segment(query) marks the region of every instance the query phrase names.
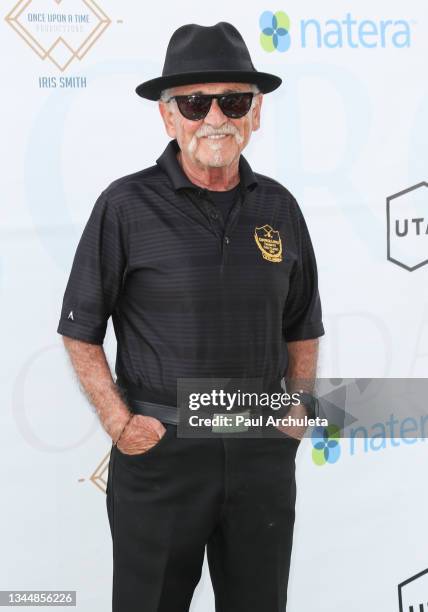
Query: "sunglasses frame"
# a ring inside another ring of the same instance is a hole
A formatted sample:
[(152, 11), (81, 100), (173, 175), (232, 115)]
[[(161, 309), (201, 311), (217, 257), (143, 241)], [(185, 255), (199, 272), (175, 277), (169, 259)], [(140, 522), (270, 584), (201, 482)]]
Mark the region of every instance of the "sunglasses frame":
[[(242, 118), (251, 110), (251, 106), (254, 98), (257, 94), (251, 91), (236, 91), (238, 92), (233, 92), (214, 94), (184, 94), (171, 96), (166, 102), (168, 103), (175, 99), (177, 103), (177, 106), (181, 114), (187, 119), (193, 121), (200, 121), (207, 116), (211, 108), (213, 98), (217, 99), (220, 108), (222, 112), (226, 117), (234, 119)], [(199, 118), (193, 119), (184, 115), (179, 105), (179, 100), (189, 99), (190, 98), (199, 98), (210, 99), (210, 104), (205, 114)], [(241, 95), (251, 96), (248, 110), (242, 114), (233, 116), (226, 113), (221, 106), (222, 99), (243, 94)]]

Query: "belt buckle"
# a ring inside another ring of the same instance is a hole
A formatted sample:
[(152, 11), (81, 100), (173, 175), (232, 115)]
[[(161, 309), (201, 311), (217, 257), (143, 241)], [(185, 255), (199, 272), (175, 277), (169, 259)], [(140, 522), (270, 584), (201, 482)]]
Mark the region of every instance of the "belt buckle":
[[(213, 433), (244, 433), (248, 431), (249, 427), (243, 424), (239, 425), (236, 424), (236, 417), (235, 420), (235, 424), (221, 425), (212, 425), (211, 428)], [(228, 419), (233, 418), (238, 416), (242, 416), (245, 418), (249, 418), (251, 413), (247, 410), (239, 413), (233, 413), (226, 415), (223, 413), (215, 413), (212, 417), (223, 417), (227, 416)]]

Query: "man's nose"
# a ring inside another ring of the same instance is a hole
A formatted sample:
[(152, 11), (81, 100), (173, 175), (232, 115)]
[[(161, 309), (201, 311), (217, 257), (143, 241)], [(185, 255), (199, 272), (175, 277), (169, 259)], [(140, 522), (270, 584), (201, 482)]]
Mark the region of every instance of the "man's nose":
[(218, 104), (218, 99), (213, 98), (209, 112), (205, 118), (204, 122), (211, 125), (211, 126), (218, 127), (224, 124), (228, 119), (223, 113)]

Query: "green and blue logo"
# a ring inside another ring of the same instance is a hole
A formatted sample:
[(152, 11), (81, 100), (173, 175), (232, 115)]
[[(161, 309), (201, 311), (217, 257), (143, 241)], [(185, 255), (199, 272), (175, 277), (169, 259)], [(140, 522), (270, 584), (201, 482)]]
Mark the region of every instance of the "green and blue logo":
[(337, 462), (340, 459), (341, 449), (339, 440), (340, 436), (340, 430), (336, 425), (331, 424), (326, 427), (315, 427), (311, 435), (312, 449), (312, 458), (314, 463), (319, 466), (324, 465), (328, 463), (332, 464)]
[(270, 52), (276, 50), (280, 52), (284, 52), (288, 50), (291, 41), (289, 32), (290, 26), (290, 20), (287, 14), (282, 11), (277, 11), (275, 14), (270, 11), (264, 11), (260, 17), (259, 22), (261, 31), (260, 38), (260, 44), (265, 51)]

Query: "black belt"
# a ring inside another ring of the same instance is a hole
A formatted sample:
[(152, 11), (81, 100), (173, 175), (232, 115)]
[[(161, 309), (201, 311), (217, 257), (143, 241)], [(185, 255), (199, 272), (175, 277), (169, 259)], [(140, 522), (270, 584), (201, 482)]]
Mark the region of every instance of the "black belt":
[(178, 408), (175, 406), (163, 404), (159, 404), (145, 401), (137, 400), (130, 398), (129, 397), (128, 402), (129, 409), (136, 414), (140, 414), (153, 417), (163, 422), (176, 425), (178, 424)]
[[(121, 391), (131, 412), (156, 418), (162, 422), (177, 425), (179, 421), (179, 410), (176, 404), (153, 401), (153, 394), (147, 389), (137, 386), (129, 381), (122, 375), (117, 375), (116, 384)], [(280, 383), (276, 382), (270, 390), (283, 390), (279, 387)]]

